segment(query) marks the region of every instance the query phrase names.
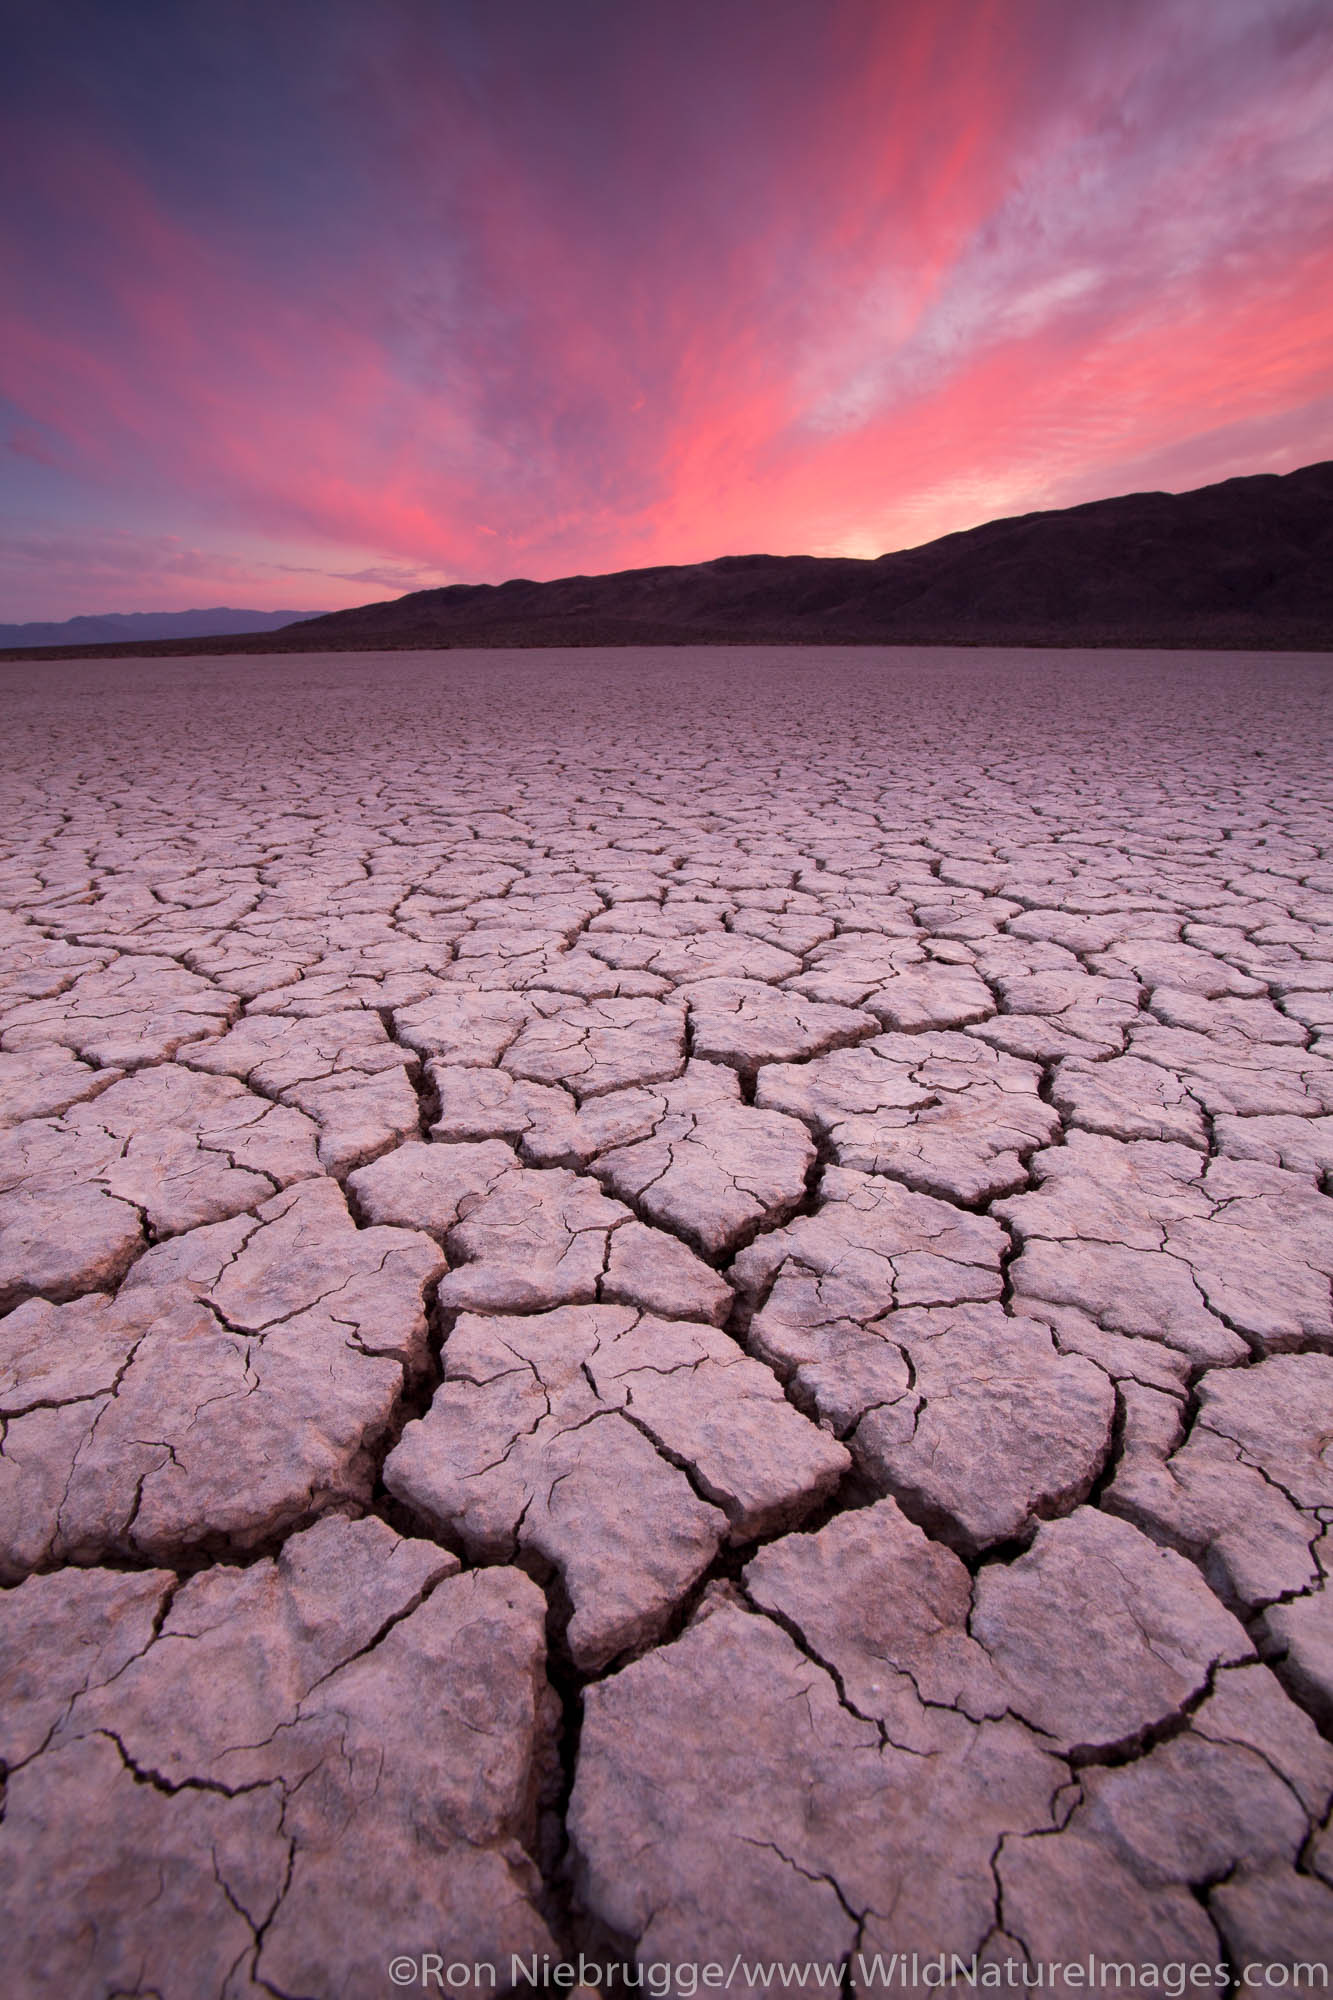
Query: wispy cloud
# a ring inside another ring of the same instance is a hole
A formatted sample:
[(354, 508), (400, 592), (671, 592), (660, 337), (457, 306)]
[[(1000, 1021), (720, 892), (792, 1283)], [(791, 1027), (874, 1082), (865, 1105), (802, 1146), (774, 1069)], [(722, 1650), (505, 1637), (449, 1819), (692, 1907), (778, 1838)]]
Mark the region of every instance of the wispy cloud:
[[(383, 5), (298, 1), (207, 40), (195, 10), (154, 14), (154, 34), (120, 37), (94, 0), (30, 17), (0, 138), (29, 197), (0, 221), (0, 391), (14, 412), (0, 478), (15, 516), (53, 524), (0, 548), (0, 613), (50, 616), (191, 583), (231, 581), (261, 605), (285, 576), (320, 577), (329, 603), (467, 578), (555, 574), (761, 548), (877, 553), (1002, 512), (1120, 490), (1301, 463), (1333, 451), (1333, 16), (1316, 0), (1133, 0), (1074, 10), (1053, 0), (752, 0), (651, 9)], [(190, 548), (158, 532), (190, 521)]]
[(458, 580), (439, 571), (412, 565), (394, 564), (373, 565), (356, 570), (332, 570), (315, 565), (279, 563), (270, 567), (284, 574), (316, 575), (329, 580), (358, 584), (379, 585), (404, 593), (425, 588), (434, 588)]

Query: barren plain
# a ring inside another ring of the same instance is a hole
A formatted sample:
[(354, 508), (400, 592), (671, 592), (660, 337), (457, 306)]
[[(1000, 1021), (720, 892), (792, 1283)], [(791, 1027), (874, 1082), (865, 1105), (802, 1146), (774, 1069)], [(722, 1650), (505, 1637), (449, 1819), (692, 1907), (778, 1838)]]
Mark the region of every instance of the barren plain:
[(1220, 1968), (1212, 1984), (1333, 1956), (1333, 667), (1299, 655), (687, 649), (360, 655), (5, 666), (0, 940), (0, 1864), (8, 1995), (345, 1996), (484, 1987), (572, 1953), (682, 1993), (714, 1963), (731, 1991), (909, 1988), (912, 1952), (1007, 1967), (1104, 1960)]

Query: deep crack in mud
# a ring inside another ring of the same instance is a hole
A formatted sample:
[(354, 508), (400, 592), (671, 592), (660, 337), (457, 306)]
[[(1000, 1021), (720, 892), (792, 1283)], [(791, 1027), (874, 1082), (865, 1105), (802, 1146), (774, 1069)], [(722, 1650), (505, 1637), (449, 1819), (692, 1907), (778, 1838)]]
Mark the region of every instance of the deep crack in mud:
[[(393, 1957), (471, 1968), (587, 1950), (601, 1966), (822, 1964), (845, 1992), (882, 1992), (891, 1954), (1244, 1967), (1333, 1957), (1333, 706), (1323, 657), (683, 650), (7, 666), (0, 949), (0, 1877), (13, 1995), (383, 1995)], [(787, 1970), (745, 1990), (816, 1987)]]

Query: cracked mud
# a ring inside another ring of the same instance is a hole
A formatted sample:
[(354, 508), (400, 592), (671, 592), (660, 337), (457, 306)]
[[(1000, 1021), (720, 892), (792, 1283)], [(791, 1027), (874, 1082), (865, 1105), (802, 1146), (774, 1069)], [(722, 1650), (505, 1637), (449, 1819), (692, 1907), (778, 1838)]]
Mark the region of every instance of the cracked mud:
[(388, 656), (8, 667), (0, 904), (0, 1878), (9, 1994), (354, 2000), (387, 1992), (396, 1954), (466, 1966), (588, 1950), (601, 1964), (822, 1963), (858, 1993), (874, 1953), (1282, 1967), (1333, 1956), (1333, 738), (1326, 662), (1296, 656), (682, 651)]

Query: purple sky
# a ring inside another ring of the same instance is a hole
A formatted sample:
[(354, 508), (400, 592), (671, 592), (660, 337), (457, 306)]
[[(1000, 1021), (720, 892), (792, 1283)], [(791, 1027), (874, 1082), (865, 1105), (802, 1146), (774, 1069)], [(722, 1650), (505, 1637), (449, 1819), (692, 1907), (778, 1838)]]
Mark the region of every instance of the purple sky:
[(677, 0), (134, 0), (10, 1), (0, 131), (9, 195), (0, 212), (0, 620), (212, 603), (330, 608), (446, 581), (553, 575), (751, 551), (876, 554), (1007, 513), (1153, 486), (1176, 489), (1333, 455), (1333, 8), (1319, 0)]

